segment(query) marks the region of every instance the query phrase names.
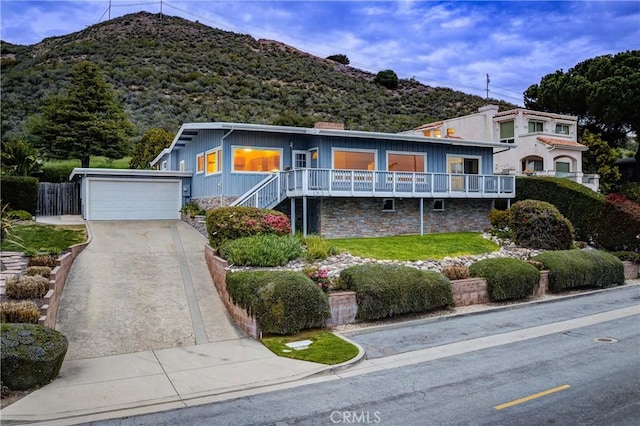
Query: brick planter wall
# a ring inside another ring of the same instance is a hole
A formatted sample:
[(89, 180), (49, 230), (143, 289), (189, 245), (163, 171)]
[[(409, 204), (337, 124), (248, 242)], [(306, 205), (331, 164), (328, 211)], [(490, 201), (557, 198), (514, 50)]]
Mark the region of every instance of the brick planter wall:
[(487, 283), (483, 278), (467, 278), (469, 279), (455, 280), (451, 280), (455, 305), (458, 307), (476, 304), (489, 303), (489, 297)]
[(53, 329), (55, 328), (58, 308), (60, 299), (70, 270), (73, 263), (82, 250), (90, 243), (90, 236), (86, 242), (70, 247), (68, 252), (58, 257), (56, 261), (57, 265), (51, 272), (48, 291), (44, 298), (44, 303), (41, 309), (42, 316), (39, 320), (39, 323)]
[(356, 293), (353, 291), (343, 291), (339, 292), (333, 292), (328, 294), (328, 299), (331, 313), (331, 317), (325, 321), (325, 327), (334, 327), (341, 325), (354, 323), (358, 309), (356, 299)]
[(623, 261), (624, 269), (624, 275), (626, 280), (634, 279), (638, 278), (640, 273), (639, 268), (640, 270), (640, 264), (636, 264), (630, 261)]

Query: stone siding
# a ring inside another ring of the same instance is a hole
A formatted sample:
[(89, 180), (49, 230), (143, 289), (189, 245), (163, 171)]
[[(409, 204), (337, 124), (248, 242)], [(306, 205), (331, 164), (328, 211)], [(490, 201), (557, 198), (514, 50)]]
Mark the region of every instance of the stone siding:
[(220, 195), (213, 197), (191, 198), (189, 201), (195, 202), (199, 207), (205, 210), (211, 210), (221, 206), (228, 206), (239, 197), (224, 197), (221, 199)]
[[(383, 198), (323, 198), (320, 203), (319, 226), (320, 234), (327, 238), (370, 237), (416, 234), (420, 234), (420, 204), (419, 199), (395, 199), (395, 211), (382, 211)], [(492, 200), (444, 199), (445, 211), (434, 211), (432, 207), (433, 199), (424, 199), (424, 233), (433, 233), (469, 231), (481, 231), (490, 226), (487, 216), (493, 205)]]

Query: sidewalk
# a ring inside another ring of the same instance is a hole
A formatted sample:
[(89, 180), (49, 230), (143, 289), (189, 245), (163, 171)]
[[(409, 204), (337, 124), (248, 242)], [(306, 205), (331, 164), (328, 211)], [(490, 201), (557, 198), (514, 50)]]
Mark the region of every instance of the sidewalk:
[(313, 375), (334, 370), (336, 367), (278, 357), (257, 341), (246, 338), (227, 342), (219, 342), (180, 348), (166, 349), (65, 362), (58, 378), (48, 385), (36, 391), (2, 410), (2, 424), (26, 423), (69, 424), (175, 409), (198, 404), (197, 399), (289, 382)]

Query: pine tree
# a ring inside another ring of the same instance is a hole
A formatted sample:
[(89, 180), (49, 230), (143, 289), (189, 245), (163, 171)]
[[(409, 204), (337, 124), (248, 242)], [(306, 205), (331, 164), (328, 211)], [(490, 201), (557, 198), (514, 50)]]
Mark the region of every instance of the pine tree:
[(54, 158), (71, 159), (80, 159), (83, 167), (89, 167), (90, 155), (97, 155), (115, 159), (124, 157), (129, 152), (129, 140), (134, 127), (129, 121), (122, 106), (116, 99), (115, 93), (111, 86), (106, 82), (101, 70), (95, 63), (83, 61), (73, 65), (70, 85), (66, 94), (49, 98), (45, 103), (40, 116), (31, 121), (31, 133), (35, 136), (38, 146), (44, 149)]

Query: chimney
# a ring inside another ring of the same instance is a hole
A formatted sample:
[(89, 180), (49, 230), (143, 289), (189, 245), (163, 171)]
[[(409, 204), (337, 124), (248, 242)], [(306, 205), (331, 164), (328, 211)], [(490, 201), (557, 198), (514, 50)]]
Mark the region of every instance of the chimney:
[(314, 128), (318, 129), (339, 130), (345, 130), (345, 128), (344, 123), (332, 122), (317, 122), (314, 124)]

